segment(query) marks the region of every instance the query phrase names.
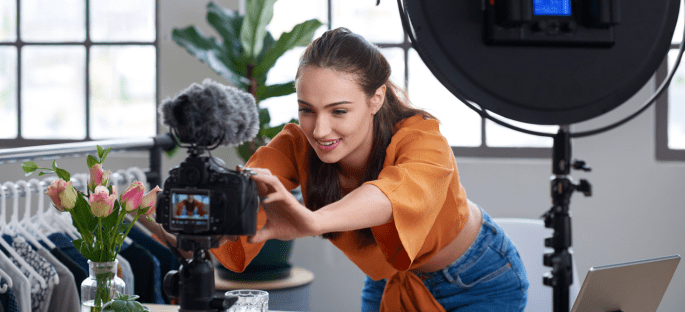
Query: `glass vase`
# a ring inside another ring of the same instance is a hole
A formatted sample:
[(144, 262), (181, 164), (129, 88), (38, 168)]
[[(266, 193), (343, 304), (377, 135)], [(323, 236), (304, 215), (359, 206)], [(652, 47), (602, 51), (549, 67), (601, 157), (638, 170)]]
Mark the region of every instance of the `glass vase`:
[(84, 280), (81, 285), (81, 312), (98, 312), (102, 311), (102, 306), (113, 299), (117, 292), (124, 294), (125, 290), (125, 282), (117, 276), (118, 260), (110, 262), (93, 262), (88, 259), (89, 271), (89, 277)]

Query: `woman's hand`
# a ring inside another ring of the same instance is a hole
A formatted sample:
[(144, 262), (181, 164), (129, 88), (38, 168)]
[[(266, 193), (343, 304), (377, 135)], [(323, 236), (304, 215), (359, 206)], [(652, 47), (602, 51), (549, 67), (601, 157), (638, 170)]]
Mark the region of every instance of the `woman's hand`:
[(269, 239), (290, 240), (301, 237), (319, 235), (316, 220), (314, 213), (301, 204), (284, 186), (276, 176), (272, 175), (268, 169), (256, 168), (250, 169), (257, 174), (250, 177), (256, 182), (258, 189), (260, 198), (260, 202), (267, 216), (266, 225), (253, 236), (248, 238), (248, 243), (257, 243), (265, 241)]

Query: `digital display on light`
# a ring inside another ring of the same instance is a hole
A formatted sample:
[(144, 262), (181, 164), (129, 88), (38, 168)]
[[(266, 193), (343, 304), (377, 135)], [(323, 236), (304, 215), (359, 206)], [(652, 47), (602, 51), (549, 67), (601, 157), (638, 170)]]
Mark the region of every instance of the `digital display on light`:
[(539, 16), (571, 16), (571, 9), (570, 0), (534, 0), (534, 15)]
[(184, 190), (172, 190), (171, 224), (172, 228), (182, 228), (187, 225), (191, 225), (202, 228), (205, 227), (209, 228), (210, 197), (209, 191), (204, 191), (196, 190), (192, 191)]

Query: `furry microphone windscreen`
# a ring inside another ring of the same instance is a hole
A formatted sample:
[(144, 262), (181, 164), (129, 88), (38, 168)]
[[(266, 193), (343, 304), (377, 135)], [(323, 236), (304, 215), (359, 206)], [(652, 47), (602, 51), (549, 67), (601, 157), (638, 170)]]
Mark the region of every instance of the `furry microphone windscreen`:
[(162, 123), (176, 130), (176, 134), (183, 143), (192, 143), (204, 146), (214, 145), (223, 139), (223, 144), (231, 146), (239, 145), (254, 138), (259, 130), (259, 118), (254, 97), (246, 92), (231, 86), (226, 86), (206, 78), (201, 84), (194, 83), (174, 98), (164, 100), (159, 108), (159, 112), (162, 118)]

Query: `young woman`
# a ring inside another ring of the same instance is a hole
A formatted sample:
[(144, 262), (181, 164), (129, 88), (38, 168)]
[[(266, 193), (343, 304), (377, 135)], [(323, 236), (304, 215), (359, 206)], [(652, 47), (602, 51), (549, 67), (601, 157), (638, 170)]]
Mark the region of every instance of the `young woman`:
[[(390, 65), (376, 47), (343, 27), (328, 31), (309, 45), (301, 58), (296, 77), (296, 86), (299, 109), (299, 125), (289, 124), (266, 146), (259, 149), (246, 165), (258, 173), (252, 178), (257, 183), (261, 198), (257, 233), (251, 237), (241, 237), (212, 250), (217, 259), (229, 269), (239, 272), (245, 269), (267, 239), (289, 240), (300, 237), (321, 235), (343, 251), (367, 276), (362, 295), (362, 311), (523, 311), (526, 304), (528, 283), (524, 267), (513, 243), (482, 209), (468, 200), (459, 179), (455, 158), (447, 141), (439, 132), (439, 122), (428, 113), (410, 107), (402, 91), (389, 81)], [(301, 205), (288, 191), (298, 186), (302, 187), (305, 205)]]

